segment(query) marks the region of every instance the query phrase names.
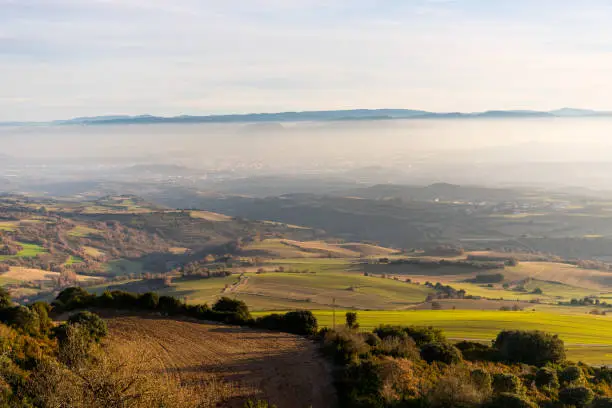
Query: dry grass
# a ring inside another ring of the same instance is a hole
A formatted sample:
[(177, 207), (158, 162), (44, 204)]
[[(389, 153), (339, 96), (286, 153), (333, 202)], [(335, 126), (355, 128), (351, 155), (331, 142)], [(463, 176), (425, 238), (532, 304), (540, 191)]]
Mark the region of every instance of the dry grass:
[(399, 251), (394, 249), (373, 245), (361, 243), (347, 243), (338, 245), (339, 247), (353, 251), (360, 254), (364, 256), (387, 256), (397, 254), (401, 251)]
[(331, 377), (325, 362), (319, 357), (315, 346), (306, 339), (286, 334), (256, 331), (235, 327), (150, 318), (123, 317), (109, 320), (110, 344), (119, 345), (127, 352), (146, 350), (150, 353), (150, 360), (154, 363), (150, 369), (170, 381), (176, 381), (188, 392), (199, 394), (207, 391), (211, 383), (224, 387), (223, 406), (241, 407), (248, 398), (266, 399), (280, 407), (332, 407), (335, 400)]
[(204, 219), (209, 221), (218, 222), (224, 222), (231, 221), (232, 217), (217, 213), (206, 211), (202, 211), (198, 210), (200, 211), (191, 211), (189, 215), (193, 218), (197, 218)]
[[(60, 275), (58, 272), (52, 272), (39, 269), (28, 268), (22, 267), (11, 267), (9, 271), (2, 274), (2, 277), (13, 279), (20, 281), (25, 281), (29, 282), (38, 281), (50, 281), (56, 278)], [(100, 278), (78, 275), (77, 278), (80, 282), (81, 281), (91, 280), (102, 279)]]

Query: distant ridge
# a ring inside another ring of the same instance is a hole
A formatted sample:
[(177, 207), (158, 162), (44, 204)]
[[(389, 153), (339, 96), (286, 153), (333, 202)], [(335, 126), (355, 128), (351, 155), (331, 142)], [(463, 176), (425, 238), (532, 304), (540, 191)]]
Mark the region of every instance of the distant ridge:
[(86, 117), (82, 117), (66, 120), (60, 120), (49, 122), (0, 122), (4, 126), (37, 125), (108, 125), (131, 124), (153, 124), (168, 123), (172, 124), (207, 123), (238, 123), (271, 122), (326, 121), (352, 121), (375, 120), (410, 119), (467, 119), (490, 118), (529, 118), (552, 117), (612, 117), (612, 111), (597, 111), (585, 109), (564, 108), (551, 111), (514, 110), (493, 110), (472, 113), (452, 112), (444, 113), (407, 109), (363, 109), (266, 113), (237, 114), (219, 115), (193, 116), (186, 115), (169, 117), (146, 115), (131, 116), (127, 115), (117, 115)]

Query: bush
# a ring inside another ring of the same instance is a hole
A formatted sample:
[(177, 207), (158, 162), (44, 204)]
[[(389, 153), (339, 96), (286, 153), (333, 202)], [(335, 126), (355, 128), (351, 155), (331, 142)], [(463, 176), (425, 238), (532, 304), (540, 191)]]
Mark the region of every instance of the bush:
[(564, 343), (558, 336), (548, 334), (538, 331), (501, 331), (495, 340), (494, 345), (498, 350), (502, 360), (509, 362), (523, 363), (532, 365), (541, 366), (550, 362), (555, 363), (565, 360), (565, 354)]
[(583, 372), (581, 368), (577, 366), (569, 366), (564, 368), (559, 375), (559, 379), (563, 385), (567, 385), (579, 383), (583, 378)]
[(72, 310), (80, 308), (84, 308), (92, 306), (95, 299), (95, 296), (89, 293), (82, 288), (78, 287), (70, 287), (60, 292), (53, 303), (57, 307), (64, 310)]
[(492, 385), (492, 378), (490, 374), (486, 371), (481, 369), (476, 369), (470, 372), (470, 378), (472, 382), (479, 390), (486, 391), (490, 392)]
[(39, 316), (36, 311), (24, 306), (14, 306), (16, 307), (7, 308), (0, 310), (0, 321), (1, 321), (32, 336), (36, 336), (40, 334), (40, 330), (41, 324)]
[(566, 405), (571, 405), (579, 408), (587, 406), (593, 400), (594, 396), (593, 392), (588, 388), (581, 386), (576, 387), (570, 387), (562, 389), (559, 393), (559, 401)]
[(158, 308), (162, 311), (169, 315), (178, 314), (183, 310), (183, 304), (180, 300), (170, 296), (159, 296)]
[(462, 341), (455, 344), (455, 345), (462, 353), (464, 359), (471, 361), (495, 361), (497, 358), (497, 352), (495, 349), (488, 345), (476, 342), (468, 341)]
[(543, 389), (541, 388), (555, 389), (559, 387), (559, 382), (557, 376), (556, 370), (546, 367), (545, 368), (541, 368), (536, 372), (535, 379), (535, 383), (538, 388)]
[(375, 347), (374, 351), (375, 353), (399, 358), (408, 358), (412, 359), (419, 358), (419, 352), (414, 341), (408, 337), (400, 338), (402, 337), (386, 337)]
[[(294, 311), (286, 313), (283, 318), (283, 325), (282, 329), (287, 332), (300, 335), (312, 335), (317, 332), (318, 324), (316, 317), (313, 315), (311, 311), (305, 310), (301, 310), (299, 311)], [(248, 315), (248, 308), (247, 313)]]
[(448, 364), (456, 363), (462, 360), (461, 351), (455, 347), (447, 343), (431, 343), (424, 345), (421, 349), (421, 358), (429, 363), (436, 362), (440, 362)]
[(445, 343), (446, 339), (442, 330), (431, 327), (422, 327), (412, 326), (408, 327), (385, 325), (381, 325), (373, 331), (382, 339), (389, 337), (404, 337), (409, 336), (414, 340), (419, 347), (429, 343)]
[(141, 295), (138, 300), (138, 304), (141, 308), (149, 310), (156, 310), (159, 304), (159, 295), (155, 293), (151, 292), (148, 292)]
[(428, 406), (432, 408), (467, 408), (480, 407), (483, 401), (489, 398), (489, 392), (485, 389), (481, 389), (471, 382), (462, 371), (453, 370), (442, 377), (430, 391), (427, 396)]
[(382, 373), (382, 365), (378, 362), (371, 360), (353, 362), (347, 366), (341, 376), (338, 384), (339, 396), (339, 406), (345, 407), (374, 408), (384, 408), (386, 405), (380, 393), (383, 388), (384, 381)]
[(350, 331), (338, 331), (330, 330), (325, 335), (323, 342), (323, 350), (329, 355), (333, 357), (336, 362), (343, 364), (353, 361), (357, 361), (360, 355), (364, 355), (370, 351), (370, 348), (361, 334)]
[(271, 314), (260, 317), (256, 319), (256, 326), (263, 328), (268, 330), (281, 331), (284, 325), (284, 315), (280, 314)]
[(510, 393), (502, 393), (495, 396), (489, 405), (489, 408), (537, 408), (537, 405), (536, 405), (527, 399), (519, 395)]
[(377, 345), (381, 344), (381, 340), (376, 334), (371, 332), (366, 332), (368, 333), (363, 333), (363, 337), (365, 341), (369, 346), (374, 347), (379, 346)]
[(90, 312), (84, 311), (76, 314), (70, 317), (67, 322), (71, 325), (77, 325), (89, 335), (92, 340), (98, 342), (107, 335), (108, 331), (106, 323), (97, 315)]
[(236, 314), (245, 320), (251, 319), (251, 315), (245, 302), (236, 299), (232, 299), (227, 297), (222, 297), (214, 304), (212, 310), (218, 312), (228, 313), (232, 313)]
[(44, 335), (48, 334), (50, 330), (53, 326), (53, 322), (49, 315), (51, 309), (49, 304), (44, 302), (36, 302), (29, 306), (31, 310), (32, 310), (38, 315), (39, 325), (39, 333)]
[(591, 408), (612, 408), (612, 398), (610, 397), (596, 397), (593, 401), (591, 405)]
[(3, 309), (8, 308), (12, 306), (12, 302), (10, 294), (5, 288), (1, 287), (0, 288), (0, 309)]
[(517, 394), (522, 394), (522, 384), (520, 380), (516, 375), (512, 374), (503, 373), (493, 374), (492, 381), (492, 385), (493, 389), (496, 394), (506, 393)]

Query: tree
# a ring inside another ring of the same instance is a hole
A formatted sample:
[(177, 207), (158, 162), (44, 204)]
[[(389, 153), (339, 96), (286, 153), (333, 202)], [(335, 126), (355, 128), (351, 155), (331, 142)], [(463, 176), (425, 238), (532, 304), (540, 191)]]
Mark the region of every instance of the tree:
[(538, 388), (544, 388), (555, 389), (559, 387), (559, 382), (557, 376), (556, 370), (546, 367), (539, 369), (536, 373), (535, 383)]
[(305, 310), (298, 311), (287, 312), (283, 317), (283, 330), (293, 334), (306, 335), (311, 335), (316, 333), (318, 328), (318, 323), (316, 318), (311, 311)]
[(97, 315), (93, 313), (87, 311), (83, 311), (69, 317), (68, 324), (73, 325), (77, 325), (87, 333), (90, 337), (90, 338), (96, 342), (98, 342), (107, 335), (108, 331), (106, 323)]
[(356, 329), (360, 326), (357, 322), (357, 313), (355, 312), (347, 312), (346, 315), (346, 326), (350, 329)]
[(0, 288), (0, 309), (3, 309), (8, 308), (12, 306), (12, 302), (10, 294), (5, 288), (1, 287)]
[(570, 387), (562, 389), (559, 393), (559, 399), (563, 404), (573, 406), (580, 408), (588, 406), (594, 398), (594, 393), (589, 388), (582, 386), (576, 387)]
[(219, 312), (230, 313), (236, 314), (236, 315), (245, 320), (252, 318), (245, 302), (236, 299), (232, 299), (228, 297), (221, 297), (213, 306), (213, 311)]
[(493, 375), (492, 380), (493, 391), (497, 394), (503, 393), (520, 394), (522, 390), (522, 385), (521, 381), (517, 376), (513, 374), (503, 373), (498, 373)]
[(440, 362), (448, 364), (456, 363), (462, 360), (462, 355), (460, 350), (450, 344), (446, 343), (430, 343), (423, 346), (420, 354), (422, 359), (430, 363), (436, 362)]
[(539, 366), (545, 365), (547, 363), (557, 363), (565, 360), (565, 350), (563, 341), (556, 335), (552, 335), (538, 331), (502, 331), (497, 337), (494, 343), (502, 359), (508, 362), (524, 363)]

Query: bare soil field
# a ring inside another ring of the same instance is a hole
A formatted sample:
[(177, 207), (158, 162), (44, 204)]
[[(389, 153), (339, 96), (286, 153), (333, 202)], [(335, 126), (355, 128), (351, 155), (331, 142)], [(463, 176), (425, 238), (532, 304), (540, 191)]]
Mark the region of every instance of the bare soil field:
[(193, 387), (197, 391), (206, 392), (211, 381), (231, 383), (231, 391), (220, 406), (233, 407), (242, 407), (249, 398), (267, 400), (280, 408), (289, 407), (333, 408), (335, 402), (335, 393), (329, 368), (318, 352), (316, 345), (304, 338), (283, 333), (260, 331), (237, 327), (149, 317), (116, 317), (108, 320), (110, 343), (148, 352), (159, 368), (159, 374), (178, 381), (184, 387)]

